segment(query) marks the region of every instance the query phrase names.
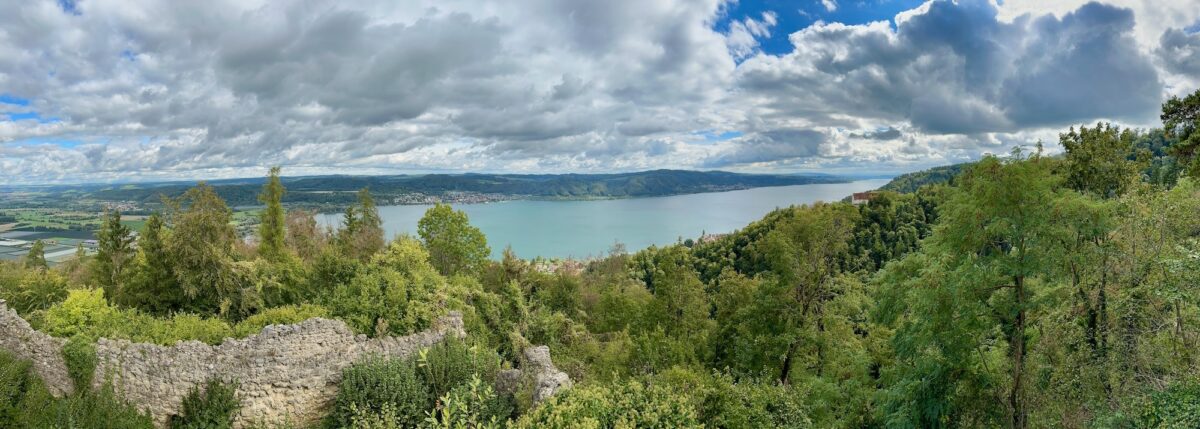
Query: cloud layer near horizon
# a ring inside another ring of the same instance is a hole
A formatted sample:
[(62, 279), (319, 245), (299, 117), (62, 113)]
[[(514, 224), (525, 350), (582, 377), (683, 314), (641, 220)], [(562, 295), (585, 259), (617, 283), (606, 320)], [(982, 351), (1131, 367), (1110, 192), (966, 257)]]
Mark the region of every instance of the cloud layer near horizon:
[[(287, 174), (434, 171), (608, 171), (671, 167), (771, 171), (876, 169), (894, 171), (962, 161), (1040, 139), (1051, 141), (1063, 126), (1107, 119), (1135, 126), (1154, 126), (1158, 106), (1167, 95), (1190, 92), (1200, 85), (1200, 6), (1195, 1), (1098, 3), (1008, 0), (1000, 7), (986, 0), (934, 1), (898, 15), (893, 21), (853, 25), (820, 22), (788, 36), (794, 49), (778, 56), (760, 52), (757, 41), (770, 35), (780, 16), (727, 17), (723, 0), (603, 1), (578, 0), (343, 2), (321, 0), (270, 2), (219, 0), (200, 3), (159, 0), (0, 0), (0, 162), (6, 183), (259, 175), (267, 165), (283, 165)], [(731, 19), (724, 32), (713, 30), (720, 19)]]

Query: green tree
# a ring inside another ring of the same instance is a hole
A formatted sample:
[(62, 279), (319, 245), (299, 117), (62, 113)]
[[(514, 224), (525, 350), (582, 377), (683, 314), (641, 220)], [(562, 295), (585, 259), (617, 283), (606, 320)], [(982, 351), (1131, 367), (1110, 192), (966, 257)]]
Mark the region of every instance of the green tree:
[(338, 243), (344, 254), (364, 261), (384, 248), (384, 242), (382, 224), (382, 220), (372, 197), (368, 189), (364, 188), (357, 192), (357, 205), (348, 206), (345, 212), (342, 229), (338, 232)]
[(116, 210), (110, 210), (105, 213), (102, 219), (100, 228), (96, 234), (98, 245), (98, 251), (93, 263), (93, 276), (97, 286), (116, 292), (122, 288), (125, 282), (125, 272), (130, 263), (134, 253), (133, 249), (134, 237), (131, 230), (121, 223), (121, 213)]
[(138, 253), (136, 271), (130, 284), (113, 295), (114, 302), (124, 306), (138, 308), (161, 315), (180, 309), (183, 302), (183, 295), (177, 280), (166, 244), (168, 232), (165, 228), (162, 216), (154, 212), (147, 219), (138, 239)]
[(185, 309), (228, 314), (242, 303), (237, 300), (242, 282), (235, 270), (233, 255), (236, 233), (232, 225), (231, 212), (212, 187), (202, 182), (173, 202), (173, 229), (166, 242), (166, 252), (183, 295), (186, 300)]
[[(913, 309), (894, 341), (898, 354), (913, 355), (917, 360), (909, 363), (892, 392), (905, 397), (896, 407), (898, 413), (921, 416), (915, 421), (939, 425), (972, 413), (934, 404), (955, 405), (962, 390), (978, 388), (960, 383), (983, 382), (983, 377), (957, 377), (949, 370), (978, 375), (978, 368), (948, 361), (947, 351), (954, 351), (957, 360), (974, 363), (970, 350), (986, 356), (996, 349), (988, 334), (997, 331), (1007, 360), (1006, 406), (1010, 428), (1023, 428), (1028, 425), (1027, 370), (1030, 318), (1036, 287), (1054, 267), (1057, 246), (1062, 240), (1055, 208), (1060, 197), (1048, 160), (1036, 155), (1025, 160), (1018, 157), (1002, 161), (994, 157), (985, 158), (959, 178), (959, 183), (941, 209), (941, 225), (928, 242), (929, 263), (936, 263), (941, 273), (925, 279), (933, 283), (908, 300)], [(989, 359), (981, 357), (980, 364), (985, 366)], [(937, 384), (925, 385), (930, 380), (939, 380)]]
[(418, 233), (429, 252), (431, 263), (444, 275), (478, 273), (484, 266), (490, 253), (485, 236), (480, 230), (470, 224), (466, 213), (455, 210), (447, 204), (438, 204), (428, 210), (418, 223)]
[(325, 229), (319, 227), (316, 221), (314, 212), (305, 210), (288, 210), (286, 217), (286, 235), (285, 242), (288, 248), (305, 261), (312, 262), (325, 250), (330, 238)]
[(777, 228), (766, 235), (763, 248), (770, 267), (769, 279), (761, 285), (754, 310), (765, 335), (759, 343), (758, 351), (777, 360), (772, 365), (777, 365), (779, 381), (788, 383), (797, 356), (807, 336), (819, 327), (814, 325), (815, 317), (823, 313), (824, 304), (835, 295), (830, 293), (839, 272), (839, 267), (848, 256), (850, 236), (857, 219), (853, 206), (842, 205), (818, 205), (797, 211), (796, 216), (780, 224)]
[(1182, 99), (1172, 96), (1162, 107), (1162, 113), (1160, 117), (1163, 122), (1167, 135), (1179, 139), (1172, 147), (1172, 151), (1186, 167), (1188, 174), (1193, 177), (1200, 177), (1200, 160), (1196, 156), (1197, 149), (1200, 148), (1200, 89)]
[[(1066, 177), (1067, 185), (1079, 191), (1107, 198), (1122, 194), (1136, 180), (1143, 166), (1131, 158), (1135, 158), (1134, 147), (1137, 134), (1128, 129), (1124, 130), (1106, 123), (1098, 123), (1094, 128), (1080, 127), (1077, 132), (1073, 127), (1066, 133), (1059, 134), (1060, 142), (1066, 150)], [(1149, 154), (1145, 153), (1141, 157), (1148, 158)]]
[(48, 265), (44, 255), (44, 245), (43, 241), (39, 239), (34, 241), (24, 259), (24, 264), (27, 268), (36, 269), (48, 269)]
[(270, 260), (277, 260), (284, 254), (285, 250), (284, 242), (285, 238), (285, 211), (282, 205), (282, 200), (285, 190), (280, 181), (280, 167), (276, 166), (269, 170), (268, 179), (258, 197), (260, 202), (264, 203), (266, 207), (260, 214), (259, 237), (259, 254)]

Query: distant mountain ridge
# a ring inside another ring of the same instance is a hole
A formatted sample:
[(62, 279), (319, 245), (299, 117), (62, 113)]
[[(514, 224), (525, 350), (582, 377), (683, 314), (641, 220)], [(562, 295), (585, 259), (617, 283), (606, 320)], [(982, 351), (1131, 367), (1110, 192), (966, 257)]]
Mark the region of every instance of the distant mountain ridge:
[[(354, 200), (353, 192), (367, 187), (384, 205), (404, 196), (421, 195), (436, 197), (461, 194), (487, 195), (492, 199), (595, 199), (657, 196), (819, 183), (843, 183), (851, 180), (838, 176), (818, 173), (798, 174), (748, 174), (719, 171), (653, 170), (641, 172), (604, 174), (486, 174), (478, 173), (372, 176), (319, 176), (289, 177), (282, 179), (287, 191), (283, 201), (290, 203), (343, 204)], [(155, 203), (161, 195), (176, 196), (195, 184), (185, 182), (114, 185), (91, 191), (88, 196), (99, 200)], [(263, 178), (218, 180), (208, 182), (231, 206), (256, 205)]]

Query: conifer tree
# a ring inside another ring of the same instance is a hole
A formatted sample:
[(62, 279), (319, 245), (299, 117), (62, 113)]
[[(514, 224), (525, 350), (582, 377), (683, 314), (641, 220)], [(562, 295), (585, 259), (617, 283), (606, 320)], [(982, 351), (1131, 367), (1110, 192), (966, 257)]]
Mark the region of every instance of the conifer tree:
[(116, 210), (110, 210), (105, 213), (102, 220), (101, 228), (97, 231), (98, 251), (93, 263), (93, 275), (96, 285), (113, 293), (119, 290), (124, 282), (124, 274), (133, 254), (132, 246), (134, 239), (130, 229), (121, 222), (121, 213)]
[(44, 245), (43, 241), (39, 239), (34, 242), (31, 247), (25, 258), (25, 265), (27, 268), (38, 269), (47, 269), (48, 265), (44, 255)]
[(276, 166), (270, 169), (267, 182), (259, 196), (259, 201), (267, 205), (260, 216), (259, 237), (259, 254), (268, 259), (278, 259), (284, 253), (285, 223), (285, 212), (281, 201), (285, 191), (280, 181), (280, 167)]

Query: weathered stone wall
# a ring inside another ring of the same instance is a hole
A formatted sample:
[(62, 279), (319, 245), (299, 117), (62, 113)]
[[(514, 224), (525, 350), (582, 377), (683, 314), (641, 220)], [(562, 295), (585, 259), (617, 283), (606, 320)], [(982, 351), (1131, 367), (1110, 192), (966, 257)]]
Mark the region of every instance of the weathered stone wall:
[[(448, 335), (464, 337), (462, 314), (453, 313), (438, 321), (431, 330), (403, 337), (370, 338), (354, 334), (343, 322), (317, 318), (292, 325), (272, 325), (256, 335), (243, 339), (226, 339), (221, 345), (209, 345), (196, 341), (180, 342), (170, 347), (122, 340), (101, 339), (96, 343), (97, 365), (91, 388), (98, 388), (111, 381), (119, 395), (140, 409), (149, 412), (159, 426), (163, 427), (171, 415), (179, 414), (182, 400), (192, 388), (214, 377), (238, 382), (242, 408), (236, 422), (240, 428), (252, 423), (306, 425), (318, 421), (328, 410), (336, 394), (343, 369), (369, 355), (404, 357), (440, 342)], [(60, 350), (65, 341), (37, 331), (0, 300), (0, 348), (30, 360), (53, 394), (61, 396), (75, 391)], [(534, 405), (571, 385), (571, 380), (553, 365), (547, 346), (526, 348), (521, 369), (504, 371), (497, 382), (498, 391), (517, 394), (519, 384), (530, 386)]]
[(7, 307), (4, 300), (0, 300), (0, 349), (6, 350), (22, 358), (33, 361), (33, 367), (39, 376), (44, 380), (49, 391), (57, 396), (73, 393), (73, 383), (69, 377), (66, 365), (61, 353), (64, 340), (55, 338), (35, 330), (13, 310)]
[(434, 329), (408, 336), (369, 339), (361, 335), (355, 335), (343, 322), (324, 319), (310, 319), (299, 324), (269, 326), (259, 334), (240, 340), (228, 339), (219, 345), (211, 346), (197, 341), (181, 342), (169, 347), (118, 340), (101, 339), (96, 346), (98, 365), (92, 386), (97, 387), (111, 379), (120, 395), (150, 413), (158, 424), (163, 425), (171, 415), (179, 413), (181, 401), (191, 389), (214, 377), (238, 382), (242, 409), (237, 419), (238, 427), (253, 423), (296, 423), (302, 426), (319, 420), (336, 395), (343, 369), (365, 356), (374, 354), (398, 357), (407, 356), (442, 341), (446, 335), (464, 336), (461, 314), (453, 313), (438, 322)]

